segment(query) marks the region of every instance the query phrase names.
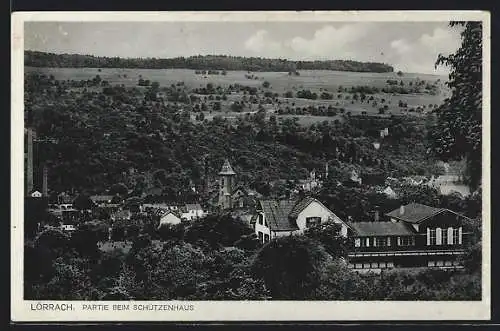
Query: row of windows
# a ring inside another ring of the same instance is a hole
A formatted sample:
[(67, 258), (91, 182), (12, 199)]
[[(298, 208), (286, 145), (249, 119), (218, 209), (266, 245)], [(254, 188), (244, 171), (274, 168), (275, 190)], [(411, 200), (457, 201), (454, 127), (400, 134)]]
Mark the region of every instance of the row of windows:
[[(355, 238), (355, 247), (382, 247), (391, 246), (391, 237), (368, 237), (364, 238)], [(411, 236), (408, 237), (404, 236), (398, 236), (396, 239), (397, 246), (415, 246), (415, 237)]]
[(433, 228), (427, 230), (429, 235), (428, 240), (428, 245), (453, 245), (460, 244), (460, 228)]
[(429, 267), (440, 266), (459, 266), (460, 264), (460, 262), (456, 260), (451, 261), (449, 260), (444, 261), (442, 260), (438, 260), (436, 261), (428, 261), (428, 265)]
[(357, 263), (353, 263), (349, 264), (349, 267), (354, 269), (358, 269), (383, 268), (392, 268), (394, 267), (394, 263), (390, 261), (388, 262), (373, 262)]

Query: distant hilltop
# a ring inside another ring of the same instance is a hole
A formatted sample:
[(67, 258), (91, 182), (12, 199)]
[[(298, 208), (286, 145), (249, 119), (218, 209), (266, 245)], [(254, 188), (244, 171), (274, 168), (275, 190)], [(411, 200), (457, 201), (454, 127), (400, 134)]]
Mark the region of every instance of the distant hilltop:
[(380, 63), (345, 60), (310, 61), (293, 61), (282, 59), (275, 59), (218, 55), (211, 55), (169, 58), (164, 59), (156, 58), (136, 58), (102, 57), (90, 55), (72, 54), (58, 54), (26, 50), (25, 55), (25, 65), (35, 67), (70, 67), (77, 68), (81, 67), (100, 68), (130, 68), (153, 69), (182, 69), (205, 70), (236, 70), (260, 72), (293, 72), (301, 70), (326, 70), (360, 72), (393, 72), (394, 68), (386, 64)]

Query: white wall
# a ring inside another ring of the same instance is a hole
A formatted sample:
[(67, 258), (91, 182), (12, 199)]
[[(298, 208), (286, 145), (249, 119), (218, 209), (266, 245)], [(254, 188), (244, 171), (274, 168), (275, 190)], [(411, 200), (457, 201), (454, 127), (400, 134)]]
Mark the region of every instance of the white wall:
[(347, 226), (327, 208), (317, 201), (313, 201), (302, 211), (299, 214), (297, 218), (297, 225), (301, 234), (306, 228), (306, 217), (321, 217), (321, 223), (327, 222), (329, 219), (333, 219), (333, 223), (341, 224), (341, 235), (347, 238)]
[(263, 215), (263, 225), (259, 224), (259, 218), (257, 218), (255, 225), (255, 233), (258, 237), (259, 232), (263, 233), (263, 238), (265, 234), (269, 235), (271, 239), (271, 232), (269, 228), (269, 227), (266, 226), (267, 222), (266, 224), (265, 214), (264, 213), (260, 213), (258, 214)]
[(181, 219), (171, 213), (169, 213), (161, 218), (160, 221), (160, 225), (167, 224), (179, 224), (181, 221)]

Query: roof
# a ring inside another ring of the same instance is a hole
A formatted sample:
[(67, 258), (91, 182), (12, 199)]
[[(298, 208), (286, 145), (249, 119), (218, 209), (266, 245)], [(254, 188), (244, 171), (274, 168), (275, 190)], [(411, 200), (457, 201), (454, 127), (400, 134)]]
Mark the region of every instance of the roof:
[(315, 201), (315, 199), (311, 197), (306, 197), (299, 201), (298, 201), (291, 211), (289, 215), (289, 217), (295, 218), (298, 217), (299, 213), (305, 209), (311, 202)]
[(196, 204), (186, 204), (185, 206), (188, 211), (191, 210), (202, 210), (202, 208), (200, 204), (198, 203), (194, 203)]
[(406, 224), (402, 222), (379, 221), (377, 222), (354, 222), (350, 223), (352, 229), (360, 236), (373, 236), (396, 235), (411, 235), (415, 233), (411, 227)]
[(224, 163), (220, 172), (219, 171), (219, 175), (236, 175), (236, 174), (233, 170), (228, 160), (226, 159), (224, 162)]
[(160, 214), (159, 213), (160, 218), (162, 218), (170, 214), (171, 214), (180, 219), (181, 219), (181, 217), (177, 212), (169, 210), (169, 211), (164, 212)]
[(387, 216), (411, 223), (419, 223), (425, 219), (432, 217), (447, 209), (432, 207), (416, 203), (411, 203), (403, 207), (405, 212), (401, 215), (400, 208), (394, 210), (386, 214)]
[(112, 200), (115, 197), (112, 195), (94, 195), (89, 198), (94, 202), (104, 202)]
[(298, 230), (298, 226), (290, 221), (289, 215), (292, 210), (297, 203), (297, 200), (260, 200), (260, 204), (264, 213), (265, 213), (267, 222), (271, 230), (279, 231), (283, 231)]

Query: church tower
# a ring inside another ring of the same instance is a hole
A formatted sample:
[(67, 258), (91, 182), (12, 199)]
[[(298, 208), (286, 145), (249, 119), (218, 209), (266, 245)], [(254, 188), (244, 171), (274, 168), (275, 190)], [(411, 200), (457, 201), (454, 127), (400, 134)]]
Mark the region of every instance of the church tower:
[(226, 159), (219, 174), (220, 179), (219, 192), (219, 206), (223, 209), (228, 209), (232, 208), (232, 198), (234, 182), (234, 178), (236, 174), (233, 170), (228, 160)]

